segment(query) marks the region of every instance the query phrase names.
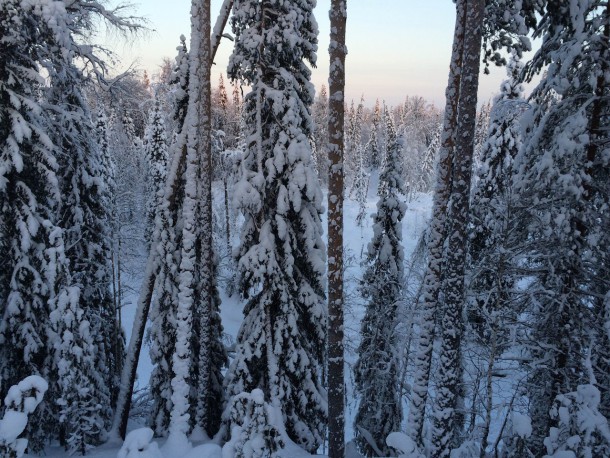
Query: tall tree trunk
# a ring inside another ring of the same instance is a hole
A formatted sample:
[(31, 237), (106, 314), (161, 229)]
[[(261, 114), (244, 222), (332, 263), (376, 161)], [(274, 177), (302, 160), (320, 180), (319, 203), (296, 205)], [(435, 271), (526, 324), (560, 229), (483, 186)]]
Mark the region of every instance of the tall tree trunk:
[[(121, 383), (112, 427), (109, 434), (111, 440), (117, 441), (125, 438), (131, 403), (139, 358), (156, 278), (159, 267), (157, 256), (156, 247), (159, 242), (159, 234), (156, 230), (146, 266), (144, 278), (137, 305), (132, 332), (121, 376)], [(211, 38), (211, 45), (210, 66), (213, 61), (219, 46), (223, 28), (227, 22), (232, 7), (225, 8), (224, 3), (215, 27), (215, 31), (220, 31)], [(177, 173), (170, 173), (166, 185), (166, 198), (171, 206), (176, 206), (175, 197), (180, 184), (180, 178)], [(180, 170), (186, 159), (186, 146), (173, 158), (172, 170)]]
[(345, 43), (346, 21), (346, 0), (331, 0), (330, 19), (330, 44), (329, 107), (328, 125), (329, 139), (328, 150), (330, 165), (328, 184), (328, 269), (329, 310), (328, 331), (328, 401), (329, 423), (329, 458), (343, 458), (345, 453), (345, 440), (344, 436), (345, 420), (344, 358), (343, 277), (343, 213), (344, 179), (343, 159), (344, 147), (344, 111), (345, 65), (346, 48)]
[(486, 449), (489, 442), (489, 434), (492, 420), (493, 402), (493, 373), (495, 361), (497, 357), (498, 345), (498, 339), (497, 328), (498, 324), (497, 320), (494, 320), (491, 331), (490, 342), (491, 346), (486, 376), (485, 377), (485, 386), (486, 393), (484, 403), (485, 414), (480, 451), (480, 458), (485, 458), (486, 454)]
[(224, 198), (225, 214), (226, 236), (226, 240), (227, 252), (230, 257), (231, 255), (231, 226), (230, 219), (231, 221), (230, 212), (229, 202), (228, 183), (228, 177), (223, 177)]
[(449, 71), (449, 79), (445, 94), (446, 102), (437, 170), (437, 175), (428, 243), (428, 264), (424, 275), (420, 306), (421, 312), (419, 336), (415, 358), (415, 374), (410, 405), (408, 424), (408, 433), (419, 446), (423, 446), (423, 426), (428, 393), (435, 329), (435, 320), (438, 298), (442, 282), (444, 250), (443, 249), (446, 237), (446, 222), (449, 199), (451, 192), (451, 175), (457, 124), (459, 91), (460, 87), (466, 13), (465, 2), (460, 0), (457, 4), (452, 54)]
[(474, 141), (479, 70), (485, 5), (484, 0), (462, 0), (466, 5), (466, 22), (464, 40), (462, 74), (459, 94), (457, 131), (453, 164), (453, 171), (450, 213), (451, 217), (446, 258), (445, 284), (440, 359), (434, 420), (431, 457), (435, 458), (448, 457), (452, 447), (456, 446), (456, 437), (464, 423), (460, 416), (463, 412), (462, 380), (461, 337), (463, 332), (464, 276), (468, 240), (467, 231), (472, 163), (474, 152)]
[(210, 374), (211, 318), (215, 287), (214, 278), (214, 259), (212, 233), (212, 161), (211, 138), (211, 66), (207, 63), (211, 61), (210, 16), (210, 0), (201, 0), (200, 13), (199, 32), (201, 39), (199, 51), (201, 65), (197, 71), (199, 76), (199, 97), (197, 130), (199, 135), (198, 155), (200, 159), (200, 166), (198, 180), (200, 213), (200, 227), (198, 236), (200, 245), (200, 252), (198, 257), (199, 283), (198, 306), (195, 312), (193, 323), (194, 327), (193, 334), (198, 341), (198, 353), (195, 357), (198, 368), (198, 379), (196, 383), (197, 398), (195, 410), (195, 428), (205, 431), (209, 429), (210, 420), (208, 416), (207, 400), (211, 385)]
[(210, 61), (212, 66), (214, 63), (214, 58), (227, 23), (235, 0), (224, 0), (211, 35), (211, 52)]
[(125, 438), (126, 433), (132, 394), (136, 376), (138, 362), (143, 339), (145, 326), (148, 314), (158, 267), (158, 262), (155, 251), (151, 250), (148, 259), (143, 282), (138, 301), (131, 335), (122, 372), (117, 404), (112, 427), (109, 435), (111, 441), (118, 441)]

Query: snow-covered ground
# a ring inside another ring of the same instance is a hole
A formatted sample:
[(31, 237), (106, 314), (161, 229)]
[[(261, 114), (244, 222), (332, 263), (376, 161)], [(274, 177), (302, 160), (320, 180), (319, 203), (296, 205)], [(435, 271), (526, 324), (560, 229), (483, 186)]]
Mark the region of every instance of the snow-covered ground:
[[(346, 327), (346, 381), (348, 402), (346, 416), (346, 437), (349, 441), (353, 436), (352, 425), (356, 407), (356, 398), (353, 391), (353, 379), (351, 370), (357, 358), (355, 351), (359, 342), (360, 321), (364, 313), (364, 305), (358, 295), (357, 287), (362, 271), (360, 262), (364, 257), (367, 245), (372, 236), (371, 218), (367, 218), (364, 227), (357, 226), (358, 203), (346, 198), (344, 212), (344, 240), (347, 260), (346, 281), (346, 309), (345, 313)], [(414, 248), (427, 223), (430, 213), (432, 198), (427, 194), (420, 194), (410, 201), (403, 222), (403, 244), (407, 263)], [(193, 448), (186, 454), (176, 454), (166, 446), (165, 439), (154, 440), (155, 446), (138, 451), (137, 449), (118, 458), (229, 458), (221, 455), (219, 447), (212, 444), (193, 443)], [(233, 340), (236, 336), (243, 317), (242, 312), (243, 304), (237, 295), (228, 296), (222, 283), (220, 289), (222, 302), (221, 311), (224, 330)], [(122, 316), (125, 331), (129, 341), (141, 279), (137, 274), (129, 279), (130, 286)], [(152, 365), (149, 355), (149, 350), (145, 343), (140, 356), (136, 386), (136, 390), (146, 386), (152, 371)], [(118, 457), (121, 444), (104, 444), (87, 454), (93, 458), (114, 458)], [(373, 191), (376, 187), (372, 183), (367, 204), (367, 210), (370, 215), (376, 211), (377, 197)], [(46, 457), (55, 458), (66, 456), (66, 452), (58, 447), (51, 447), (46, 452)], [(295, 458), (310, 456), (299, 449), (292, 448), (285, 451), (286, 458)], [(147, 426), (137, 421), (131, 421), (129, 427), (130, 431)], [(133, 272), (142, 272), (146, 257), (141, 256), (142, 268), (133, 268)], [(142, 443), (146, 442), (140, 433), (138, 438)], [(323, 215), (323, 224), (326, 228), (326, 215)]]

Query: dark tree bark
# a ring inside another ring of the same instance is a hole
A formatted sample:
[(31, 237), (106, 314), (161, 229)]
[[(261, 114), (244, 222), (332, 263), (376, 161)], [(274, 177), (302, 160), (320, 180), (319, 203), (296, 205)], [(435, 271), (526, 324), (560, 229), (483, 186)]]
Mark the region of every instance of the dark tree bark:
[(345, 43), (346, 21), (346, 0), (332, 0), (330, 12), (330, 45), (329, 104), (328, 127), (329, 138), (328, 151), (330, 163), (328, 191), (328, 284), (329, 294), (328, 347), (328, 398), (329, 420), (329, 458), (343, 458), (345, 453), (344, 429), (345, 425), (344, 353), (343, 282), (343, 204), (344, 182), (343, 156), (344, 150), (344, 110), (345, 64), (346, 48)]
[(446, 237), (446, 224), (448, 207), (451, 190), (451, 175), (457, 125), (459, 91), (460, 87), (466, 13), (465, 1), (457, 3), (453, 46), (446, 92), (446, 102), (440, 148), (430, 230), (428, 238), (428, 265), (424, 275), (420, 306), (421, 312), (420, 331), (415, 359), (415, 375), (409, 412), (408, 431), (411, 437), (419, 446), (423, 446), (423, 427), (427, 400), (431, 366), (438, 298), (443, 279), (443, 269), (444, 245)]
[(462, 380), (461, 337), (463, 332), (464, 278), (468, 240), (467, 231), (469, 208), (470, 185), (471, 181), (479, 71), (485, 6), (484, 0), (462, 0), (466, 5), (466, 20), (464, 34), (463, 61), (459, 94), (457, 132), (454, 152), (450, 216), (445, 275), (441, 346), (433, 431), (431, 457), (448, 457), (452, 448), (457, 445), (457, 436), (463, 424), (462, 413)]
[[(193, 337), (195, 342), (192, 348), (197, 349), (193, 359), (197, 367), (195, 374), (195, 428), (211, 433), (210, 426), (214, 423), (218, 424), (218, 419), (210, 418), (209, 399), (212, 389), (212, 363), (210, 349), (213, 344), (212, 315), (214, 311), (213, 303), (216, 289), (212, 235), (212, 166), (211, 133), (211, 63), (212, 42), (210, 36), (210, 0), (202, 0), (200, 8), (200, 67), (197, 71), (199, 80), (198, 129), (198, 150), (200, 159), (198, 180), (199, 218), (197, 268), (198, 284), (196, 288), (196, 302), (193, 318)], [(223, 9), (232, 2), (225, 1)], [(218, 37), (219, 31), (213, 37)], [(222, 18), (227, 17), (221, 13)], [(220, 404), (223, 400), (217, 400)], [(214, 434), (218, 428), (214, 428)]]

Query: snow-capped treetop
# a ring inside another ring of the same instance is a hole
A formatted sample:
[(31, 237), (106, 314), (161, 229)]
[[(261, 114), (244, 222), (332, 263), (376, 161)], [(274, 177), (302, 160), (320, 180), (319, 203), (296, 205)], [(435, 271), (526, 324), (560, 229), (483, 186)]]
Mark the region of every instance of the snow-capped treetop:
[[(268, 0), (261, 2), (257, 0), (235, 0), (231, 22), (235, 36), (235, 47), (229, 61), (228, 72), (231, 79), (250, 85), (257, 80), (263, 80), (271, 87), (267, 89), (283, 89), (281, 80), (287, 78), (294, 79), (294, 86), (298, 94), (298, 98), (305, 106), (310, 106), (314, 99), (315, 90), (310, 81), (311, 72), (305, 62), (315, 65), (317, 58), (317, 44), (318, 26), (313, 14), (314, 0), (297, 1), (293, 0)], [(267, 24), (261, 35), (261, 28), (256, 25), (262, 20)], [(311, 127), (308, 122), (304, 131), (305, 135), (310, 135)]]
[(180, 44), (176, 49), (178, 53), (175, 59), (175, 66), (170, 80), (174, 93), (174, 115), (173, 119), (177, 122), (177, 128), (179, 133), (182, 128), (187, 113), (188, 101), (189, 73), (189, 56), (184, 35), (180, 35)]

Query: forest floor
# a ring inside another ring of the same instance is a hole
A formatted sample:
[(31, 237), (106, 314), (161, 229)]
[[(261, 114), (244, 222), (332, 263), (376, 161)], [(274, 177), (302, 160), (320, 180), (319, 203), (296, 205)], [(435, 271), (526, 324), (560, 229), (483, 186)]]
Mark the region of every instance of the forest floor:
[[(348, 198), (345, 199), (344, 218), (345, 231), (344, 238), (346, 265), (345, 279), (346, 283), (345, 337), (346, 355), (346, 369), (345, 373), (347, 393), (346, 434), (347, 439), (354, 437), (352, 425), (357, 405), (357, 398), (354, 392), (352, 368), (357, 359), (356, 350), (359, 343), (360, 321), (364, 313), (364, 304), (357, 290), (362, 273), (361, 259), (365, 258), (366, 248), (372, 236), (372, 219), (369, 215), (376, 211), (377, 197), (375, 192), (370, 191), (367, 205), (367, 217), (362, 228), (357, 225), (356, 220), (359, 210), (358, 203)], [(409, 202), (403, 223), (403, 242), (407, 274), (411, 255), (428, 222), (432, 201), (431, 194), (418, 194)], [(127, 342), (129, 340), (134, 318), (141, 277), (146, 259), (146, 254), (132, 258), (133, 266), (128, 270), (134, 274), (127, 277), (128, 286), (122, 316)], [(243, 304), (238, 295), (228, 296), (226, 292), (226, 281), (219, 281), (219, 288), (222, 300), (221, 307), (222, 322), (228, 343), (234, 342), (243, 318), (242, 310)], [(178, 456), (163, 448), (164, 439), (157, 441), (162, 452), (160, 456), (149, 454), (128, 455), (128, 458), (221, 458), (220, 449), (214, 446), (197, 446), (186, 455)], [(153, 368), (149, 355), (149, 346), (145, 343), (140, 356), (135, 391), (145, 389)], [(91, 458), (116, 458), (120, 447), (112, 444), (106, 444), (88, 452)], [(66, 457), (66, 452), (58, 447), (49, 447), (44, 455), (51, 458)], [(130, 420), (129, 431), (146, 426), (144, 417)], [(310, 456), (291, 449), (285, 454), (287, 458), (296, 458)], [(323, 227), (326, 228), (326, 214), (323, 214)], [(370, 190), (376, 190), (376, 186), (371, 183)], [(406, 413), (407, 403), (405, 398), (404, 407)], [(356, 455), (348, 455), (348, 458), (355, 458)]]

